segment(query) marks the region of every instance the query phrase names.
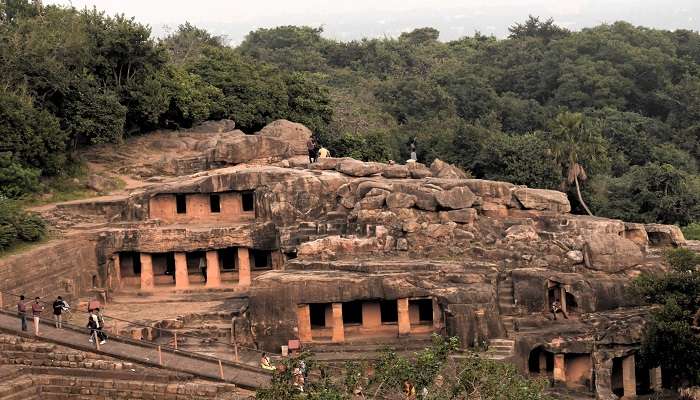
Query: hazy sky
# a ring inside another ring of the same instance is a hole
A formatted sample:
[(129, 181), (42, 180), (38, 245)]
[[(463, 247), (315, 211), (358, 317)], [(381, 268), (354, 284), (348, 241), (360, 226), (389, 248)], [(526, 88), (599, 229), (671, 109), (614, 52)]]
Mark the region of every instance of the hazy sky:
[(441, 30), (441, 39), (450, 40), (479, 31), (501, 37), (506, 36), (508, 26), (525, 20), (529, 14), (544, 17), (553, 17), (558, 24), (574, 29), (620, 20), (626, 20), (635, 24), (667, 29), (700, 29), (700, 0), (428, 0), (244, 0), (44, 0), (44, 4), (71, 4), (77, 8), (94, 6), (110, 14), (123, 13), (151, 26), (155, 34), (161, 36), (186, 21), (219, 34), (226, 35), (232, 44), (238, 43), (249, 31), (262, 27), (272, 27), (280, 25), (301, 25), (324, 26), (325, 36), (344, 40), (388, 35), (393, 36), (418, 27), (431, 26)]

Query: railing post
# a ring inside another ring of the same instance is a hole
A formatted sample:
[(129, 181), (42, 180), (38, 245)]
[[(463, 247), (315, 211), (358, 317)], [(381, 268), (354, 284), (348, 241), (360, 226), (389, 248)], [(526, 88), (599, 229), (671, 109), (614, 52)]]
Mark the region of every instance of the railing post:
[(99, 338), (96, 330), (92, 332), (93, 339), (95, 343), (96, 349), (98, 352), (100, 349)]
[(221, 360), (218, 360), (219, 366), (220, 377), (223, 381), (224, 379), (224, 375), (223, 368)]
[(158, 345), (158, 351), (159, 365), (162, 366), (163, 366), (162, 354), (161, 347), (162, 346)]
[(235, 342), (234, 343), (235, 361), (238, 362), (240, 361), (239, 358), (238, 346), (237, 341)]
[(178, 347), (177, 336), (177, 332), (175, 330), (174, 335), (174, 347), (177, 351)]

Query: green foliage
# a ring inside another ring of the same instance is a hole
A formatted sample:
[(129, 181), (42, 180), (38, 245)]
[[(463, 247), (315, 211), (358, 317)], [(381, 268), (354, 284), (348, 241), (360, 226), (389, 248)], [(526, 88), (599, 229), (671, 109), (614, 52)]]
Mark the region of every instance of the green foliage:
[(682, 228), (681, 228), (684, 235), (687, 240), (700, 240), (700, 223), (696, 222), (693, 222)]
[(650, 304), (658, 304), (660, 308), (652, 312), (652, 318), (646, 328), (641, 351), (641, 361), (650, 367), (660, 366), (673, 380), (675, 384), (688, 382), (692, 385), (700, 382), (700, 342), (697, 331), (698, 318), (700, 310), (700, 256), (689, 250), (680, 248), (668, 251), (665, 256), (671, 268), (669, 272), (662, 274), (644, 274), (635, 279), (630, 290), (631, 294)]
[(661, 165), (654, 163), (643, 166), (634, 166), (625, 174), (618, 178), (603, 176), (597, 178), (595, 183), (592, 183), (594, 195), (592, 200), (593, 206), (605, 215), (615, 218), (645, 222), (675, 223), (685, 225), (700, 218), (700, 182), (697, 175), (692, 175), (679, 170), (668, 164)]
[(520, 184), (526, 184), (535, 187), (557, 189), (561, 181), (561, 168), (551, 156), (548, 142), (542, 132), (523, 135), (509, 135), (501, 133), (494, 134), (486, 139), (476, 161), (471, 169), (488, 179), (499, 180)]
[(37, 241), (44, 237), (46, 230), (45, 224), (39, 216), (30, 213), (24, 212), (16, 201), (5, 199), (0, 196), (0, 251), (6, 250), (19, 241), (32, 242)]
[(19, 198), (31, 193), (35, 192), (41, 187), (38, 179), (39, 175), (39, 170), (24, 166), (20, 163), (12, 159), (11, 153), (0, 153), (0, 196), (7, 198)]

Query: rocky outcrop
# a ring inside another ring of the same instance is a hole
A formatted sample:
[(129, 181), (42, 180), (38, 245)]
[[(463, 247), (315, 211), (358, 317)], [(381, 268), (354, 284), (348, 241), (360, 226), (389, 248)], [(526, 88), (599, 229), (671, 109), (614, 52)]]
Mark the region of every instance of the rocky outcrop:
[(564, 213), (567, 213), (571, 211), (571, 207), (566, 194), (558, 191), (541, 189), (521, 188), (516, 188), (513, 192), (518, 201), (522, 204), (525, 209), (529, 209), (547, 211), (552, 211)]
[(435, 159), (430, 166), (430, 170), (433, 176), (438, 178), (453, 179), (465, 179), (469, 177), (466, 173), (457, 167), (453, 165), (447, 163), (439, 159)]
[(616, 235), (604, 234), (591, 236), (586, 242), (584, 249), (584, 259), (585, 263), (588, 268), (609, 273), (617, 273), (643, 263), (644, 258), (639, 246), (632, 241)]
[(438, 192), (435, 193), (435, 199), (440, 206), (450, 209), (462, 209), (471, 207), (474, 204), (476, 197), (472, 191), (466, 186), (456, 187), (449, 190)]
[(343, 159), (338, 165), (336, 169), (344, 174), (356, 177), (364, 177), (374, 175), (380, 173), (386, 169), (386, 164), (371, 162), (364, 162), (352, 159)]

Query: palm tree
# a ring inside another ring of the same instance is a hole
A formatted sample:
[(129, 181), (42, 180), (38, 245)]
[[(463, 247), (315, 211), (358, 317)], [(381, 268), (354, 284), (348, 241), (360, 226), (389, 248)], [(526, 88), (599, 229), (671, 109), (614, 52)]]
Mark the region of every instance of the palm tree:
[(579, 202), (589, 215), (593, 215), (583, 199), (580, 188), (580, 183), (588, 179), (583, 163), (589, 164), (596, 161), (606, 153), (605, 142), (600, 133), (600, 129), (586, 121), (582, 113), (562, 112), (554, 119), (551, 125), (551, 152), (555, 159), (566, 173), (562, 180), (562, 186), (575, 185)]

